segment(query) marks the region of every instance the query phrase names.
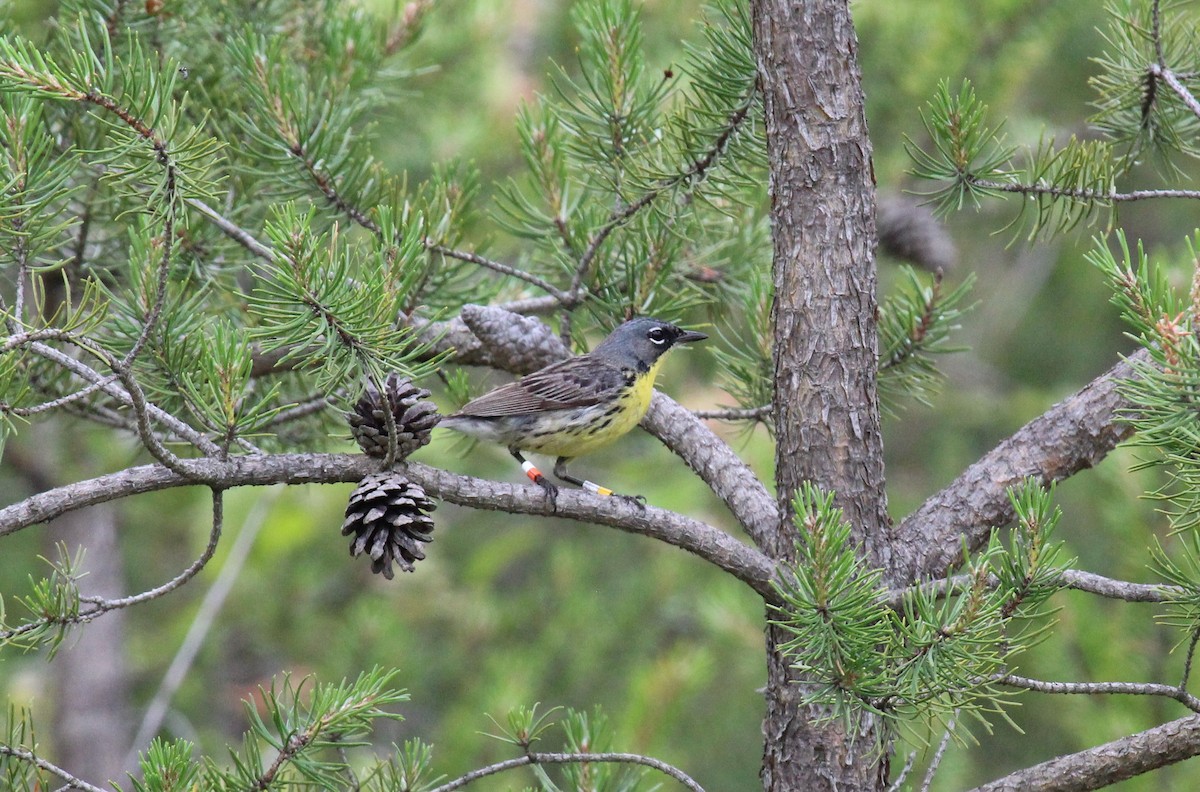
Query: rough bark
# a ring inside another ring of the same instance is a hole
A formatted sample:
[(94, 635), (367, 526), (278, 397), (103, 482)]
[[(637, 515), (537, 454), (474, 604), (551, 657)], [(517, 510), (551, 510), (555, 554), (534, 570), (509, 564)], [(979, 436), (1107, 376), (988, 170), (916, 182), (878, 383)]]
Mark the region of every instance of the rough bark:
[[(971, 551), (983, 545), (994, 528), (1010, 523), (1015, 516), (1007, 491), (1030, 476), (1045, 484), (1059, 481), (1100, 462), (1117, 444), (1132, 434), (1131, 426), (1116, 419), (1120, 411), (1131, 407), (1120, 391), (1120, 383), (1133, 375), (1133, 367), (1124, 360), (1073, 395), (1060, 402), (1009, 437), (899, 523), (895, 532), (896, 550), (890, 572), (895, 585), (944, 574), (948, 567), (961, 562), (964, 535)], [(1149, 356), (1143, 351), (1131, 356), (1131, 360), (1144, 360)]]
[(1017, 772), (976, 788), (973, 792), (1020, 792), (1024, 790), (1038, 790), (1042, 792), (1078, 792), (1103, 788), (1144, 773), (1200, 755), (1200, 716), (1192, 715), (1080, 752), (1062, 756)]
[[(790, 497), (806, 479), (833, 493), (857, 535), (867, 563), (888, 567), (886, 502), (876, 384), (876, 331), (874, 185), (854, 30), (846, 1), (796, 3), (785, 0), (755, 0), (753, 24), (768, 143), (774, 253), (774, 406), (777, 431), (776, 474), (782, 520), (765, 550), (777, 560), (793, 556), (794, 531), (788, 517)], [(839, 723), (821, 719), (826, 713), (800, 705), (801, 689), (777, 647), (784, 637), (769, 627), (763, 784), (766, 790), (826, 790), (879, 789), (887, 779), (886, 755), (875, 751), (874, 724), (864, 718), (860, 734), (848, 735)]]

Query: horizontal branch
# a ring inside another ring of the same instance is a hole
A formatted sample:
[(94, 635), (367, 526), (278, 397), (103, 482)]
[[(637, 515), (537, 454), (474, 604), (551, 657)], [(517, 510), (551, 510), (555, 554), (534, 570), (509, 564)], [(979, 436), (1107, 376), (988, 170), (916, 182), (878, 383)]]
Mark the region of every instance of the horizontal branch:
[[(766, 556), (719, 529), (676, 513), (649, 506), (641, 507), (618, 498), (605, 498), (580, 490), (561, 490), (553, 507), (540, 488), (462, 476), (411, 461), (396, 468), (434, 497), (459, 505), (484, 510), (557, 517), (609, 526), (662, 541), (687, 551), (736, 576), (769, 601), (777, 599), (770, 582), (776, 567)], [(0, 510), (0, 537), (80, 508), (125, 497), (182, 486), (201, 485), (222, 488), (276, 484), (353, 483), (380, 469), (377, 461), (361, 455), (335, 454), (281, 454), (232, 457), (226, 460), (208, 458), (180, 460), (182, 475), (159, 465), (145, 465), (48, 490)]]
[(1080, 570), (1069, 569), (1063, 571), (1060, 578), (1062, 584), (1068, 588), (1128, 602), (1141, 602), (1152, 603), (1173, 601), (1184, 596), (1187, 592), (1181, 587), (1162, 584), (1143, 584), (1119, 580)]
[(1051, 694), (1074, 695), (1133, 695), (1163, 697), (1173, 699), (1194, 712), (1200, 713), (1200, 699), (1189, 693), (1183, 687), (1156, 683), (1104, 682), (1054, 682), (1034, 679), (1010, 674), (1000, 675), (995, 679), (999, 683), (1020, 689)]
[(1200, 199), (1200, 190), (1178, 189), (1148, 189), (1123, 192), (1060, 187), (1041, 183), (1033, 184), (998, 181), (966, 175), (966, 180), (974, 186), (988, 190), (1023, 195), (1043, 195), (1052, 197), (1104, 203), (1124, 203), (1156, 199)]
[(700, 419), (705, 420), (740, 421), (748, 420), (755, 421), (765, 419), (769, 417), (773, 408), (771, 404), (767, 404), (752, 408), (723, 408), (704, 410), (693, 410), (693, 415)]
[(971, 792), (1014, 792), (1037, 789), (1041, 792), (1080, 792), (1102, 788), (1150, 771), (1200, 755), (1200, 716), (1192, 715), (1086, 750), (1062, 756), (1024, 769), (976, 788)]
[[(1145, 602), (1152, 603), (1176, 601), (1186, 596), (1187, 592), (1181, 587), (1169, 585), (1133, 583), (1075, 569), (1063, 569), (1059, 575), (1057, 583), (1064, 588), (1128, 602)], [(906, 598), (918, 592), (938, 598), (943, 598), (968, 589), (975, 583), (975, 578), (967, 573), (947, 577), (889, 590), (886, 595), (886, 602), (891, 609), (902, 609)], [(995, 576), (989, 576), (988, 585), (994, 587), (1000, 582)]]
[(1118, 412), (1129, 405), (1119, 391), (1120, 384), (1134, 375), (1130, 361), (1146, 360), (1147, 352), (1139, 351), (1014, 433), (900, 522), (894, 533), (895, 551), (892, 555), (896, 568), (890, 571), (892, 580), (913, 581), (930, 576), (939, 576), (961, 561), (964, 535), (970, 550), (978, 549), (988, 538), (992, 530), (1009, 522), (1015, 517), (1007, 490), (1031, 477), (1046, 485), (1064, 479), (1101, 461), (1117, 444), (1133, 433), (1131, 428), (1118, 420)]

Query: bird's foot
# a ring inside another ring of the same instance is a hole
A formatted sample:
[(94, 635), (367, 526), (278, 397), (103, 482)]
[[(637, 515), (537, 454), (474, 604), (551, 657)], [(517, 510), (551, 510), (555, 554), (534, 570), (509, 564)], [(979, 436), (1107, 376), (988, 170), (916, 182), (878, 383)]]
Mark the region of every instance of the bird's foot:
[(557, 512), (556, 502), (558, 491), (558, 487), (547, 478), (539, 473), (536, 477), (530, 476), (532, 481), (544, 490), (552, 512)]

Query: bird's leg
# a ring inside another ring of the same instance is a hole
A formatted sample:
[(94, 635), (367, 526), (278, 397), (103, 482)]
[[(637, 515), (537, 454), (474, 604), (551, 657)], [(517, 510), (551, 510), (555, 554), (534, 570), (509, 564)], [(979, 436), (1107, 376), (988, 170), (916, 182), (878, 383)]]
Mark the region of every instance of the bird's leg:
[(547, 477), (540, 472), (534, 464), (526, 460), (517, 447), (509, 448), (510, 453), (521, 465), (522, 469), (530, 480), (544, 490), (550, 502), (552, 509), (555, 508), (558, 489)]
[(613, 496), (630, 502), (644, 508), (645, 498), (639, 495), (634, 496), (619, 494), (610, 489), (572, 475), (566, 470), (566, 464), (570, 458), (566, 457), (559, 457), (556, 461), (553, 471), (557, 478), (580, 487), (587, 491), (603, 496)]

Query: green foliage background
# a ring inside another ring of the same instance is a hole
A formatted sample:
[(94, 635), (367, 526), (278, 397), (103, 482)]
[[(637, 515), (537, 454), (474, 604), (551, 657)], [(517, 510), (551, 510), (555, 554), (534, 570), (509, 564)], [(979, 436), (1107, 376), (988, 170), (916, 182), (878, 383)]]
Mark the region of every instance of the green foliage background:
[[(381, 739), (398, 742), (415, 735), (434, 743), (438, 771), (451, 775), (512, 754), (509, 748), (479, 734), (515, 705), (602, 707), (613, 721), (616, 749), (648, 753), (685, 769), (709, 790), (754, 790), (761, 749), (763, 650), (761, 602), (751, 591), (677, 550), (603, 528), (443, 507), (429, 555), (415, 573), (387, 582), (349, 558), (338, 528), (350, 486), (230, 493), (226, 518), (231, 537), (256, 503), (269, 498), (270, 512), (250, 559), (177, 700), (171, 727), (215, 753), (245, 728), (239, 701), (283, 669), (332, 681), (376, 665), (395, 666), (412, 699)], [(975, 273), (977, 308), (966, 316), (960, 341), (972, 349), (945, 362), (949, 380), (930, 408), (914, 407), (888, 419), (886, 443), (892, 512), (900, 517), (1019, 426), (1108, 367), (1129, 349), (1102, 277), (1082, 258), (1097, 227), (1031, 243), (996, 233), (1016, 210), (995, 202), (948, 219), (961, 256), (951, 284)], [(880, 190), (922, 189), (909, 176), (904, 140), (924, 138), (918, 112), (941, 79), (970, 77), (1014, 142), (1034, 145), (1045, 134), (1085, 133), (1103, 10), (1092, 0), (951, 2), (947, 0), (861, 0), (854, 5)], [(436, 4), (404, 65), (414, 70), (397, 100), (371, 108), (377, 157), (418, 181), (447, 159), (472, 162), (481, 170), (484, 204), (520, 165), (514, 119), (522, 101), (549, 89), (550, 60), (572, 71), (576, 43), (566, 3), (447, 0)], [(1024, 735), (1000, 723), (993, 734), (975, 733), (983, 747), (952, 745), (937, 787), (962, 788), (1062, 752), (1077, 750), (1183, 714), (1174, 703), (1131, 698), (1025, 697), (1012, 716)], [(1179, 635), (1152, 623), (1150, 608), (1063, 593), (1057, 634), (1028, 657), (1021, 673), (1045, 679), (1177, 680), (1180, 660), (1169, 653)], [(1150, 473), (1132, 473), (1133, 454), (1120, 452), (1057, 490), (1065, 514), (1058, 533), (1082, 568), (1131, 580), (1149, 580), (1147, 548), (1167, 525), (1138, 494), (1155, 484)], [(200, 552), (209, 505), (207, 492), (180, 490), (132, 499), (122, 507), (121, 530), (130, 590), (142, 590), (171, 576)], [(582, 474), (646, 496), (651, 503), (727, 526), (719, 502), (661, 447), (640, 434), (580, 463)], [(130, 611), (128, 656), (139, 698), (151, 695), (227, 550), (228, 540), (214, 564), (180, 593)], [(68, 425), (56, 436), (21, 436), (8, 453), (51, 456), (64, 481), (126, 464), (131, 451), (86, 427)], [(680, 37), (697, 38), (698, 2), (651, 0), (642, 4), (648, 68), (666, 70), (683, 57)], [(1192, 227), (1185, 208), (1160, 204), (1122, 212), (1121, 224), (1152, 251), (1179, 259)], [(712, 351), (700, 350), (671, 360), (660, 383), (670, 394), (697, 409), (731, 402), (715, 387)], [(0, 687), (9, 701), (44, 710), (53, 698), (43, 657), (0, 656)], [(520, 475), (503, 451), (486, 448), (467, 456), (460, 445), (441, 437), (415, 457), (466, 473), (517, 481)], [(5, 539), (0, 579), (19, 580), (51, 549), (53, 532), (36, 528)], [(1198, 771), (1186, 764), (1125, 784), (1122, 790), (1188, 788)], [(769, 481), (772, 455), (767, 436), (728, 430), (746, 456)], [(52, 2), (16, 0), (15, 14), (28, 32), (55, 10)], [(16, 501), (26, 485), (0, 467), (0, 503)], [(530, 782), (507, 775), (477, 788), (506, 789)], [(500, 236), (492, 252), (515, 253), (523, 241)], [(884, 264), (884, 290), (895, 277)]]

